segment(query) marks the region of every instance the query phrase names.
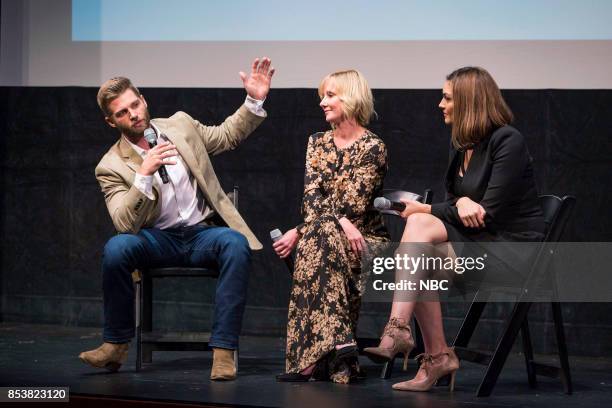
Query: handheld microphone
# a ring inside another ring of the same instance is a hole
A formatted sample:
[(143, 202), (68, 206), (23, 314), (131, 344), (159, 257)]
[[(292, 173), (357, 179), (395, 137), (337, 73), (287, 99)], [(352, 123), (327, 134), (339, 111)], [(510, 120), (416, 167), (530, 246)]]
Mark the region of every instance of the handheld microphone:
[[(275, 230), (270, 231), (270, 237), (272, 241), (272, 242), (276, 242), (282, 238), (283, 233), (278, 229), (273, 229)], [(294, 265), (293, 260), (290, 255), (283, 259), (290, 273), (293, 274), (294, 269)]]
[[(144, 132), (144, 138), (148, 143), (150, 148), (156, 147), (157, 143), (157, 136), (155, 132), (152, 128), (147, 128)], [(158, 171), (163, 183), (166, 184), (169, 182), (167, 171), (164, 164), (159, 167)]]
[(391, 201), (384, 197), (377, 197), (374, 201), (374, 208), (380, 211), (387, 210), (392, 210), (396, 211), (401, 212), (406, 208), (406, 204), (402, 202)]

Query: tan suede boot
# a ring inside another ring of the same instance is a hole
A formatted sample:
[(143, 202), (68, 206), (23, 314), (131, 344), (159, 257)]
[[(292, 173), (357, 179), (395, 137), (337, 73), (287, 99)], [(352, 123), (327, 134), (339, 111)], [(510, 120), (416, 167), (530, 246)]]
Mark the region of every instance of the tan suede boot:
[(104, 342), (101, 346), (96, 349), (80, 353), (79, 358), (85, 363), (97, 368), (105, 368), (110, 371), (113, 372), (117, 371), (126, 360), (128, 355), (129, 343), (117, 344)]
[(213, 348), (213, 364), (210, 379), (213, 380), (234, 380), (236, 377), (236, 369), (234, 359), (234, 350), (225, 349), (217, 348)]

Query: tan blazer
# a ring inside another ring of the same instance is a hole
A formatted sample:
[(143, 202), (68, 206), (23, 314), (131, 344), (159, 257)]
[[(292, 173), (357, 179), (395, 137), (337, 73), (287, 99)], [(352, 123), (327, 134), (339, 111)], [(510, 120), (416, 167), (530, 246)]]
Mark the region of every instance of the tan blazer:
[[(235, 148), (265, 119), (252, 113), (243, 105), (219, 126), (205, 126), (184, 112), (177, 112), (172, 117), (151, 120), (158, 128), (176, 147), (180, 155), (194, 177), (209, 206), (218, 214), (229, 227), (243, 234), (247, 239), (252, 249), (261, 249), (262, 245), (254, 235), (222, 189), (210, 161), (209, 154), (215, 155)], [(95, 174), (105, 198), (106, 204), (116, 230), (121, 233), (136, 233), (142, 228), (152, 227), (159, 216), (161, 207), (160, 190), (156, 182), (152, 183), (155, 201), (148, 198), (133, 185), (135, 174), (142, 162), (142, 158), (122, 136), (102, 158), (95, 170)]]

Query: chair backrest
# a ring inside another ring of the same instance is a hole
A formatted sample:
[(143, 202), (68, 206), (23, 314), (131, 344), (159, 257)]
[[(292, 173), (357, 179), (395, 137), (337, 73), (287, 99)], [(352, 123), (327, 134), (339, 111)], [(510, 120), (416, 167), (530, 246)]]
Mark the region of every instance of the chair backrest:
[(236, 209), (238, 209), (239, 189), (240, 188), (236, 185), (234, 185), (232, 191), (227, 193), (228, 198), (232, 201), (232, 203)]
[(563, 233), (566, 225), (575, 203), (575, 197), (571, 196), (564, 196), (562, 199), (554, 195), (541, 195), (539, 199), (543, 214), (546, 227), (546, 234), (543, 242), (558, 242)]
[(576, 199), (572, 196), (565, 196), (562, 198), (552, 195), (544, 195), (539, 197), (546, 226), (546, 233), (529, 273), (524, 283), (521, 296), (526, 296), (535, 288), (545, 284), (548, 286), (552, 285), (553, 293), (555, 297), (557, 292), (556, 283), (556, 277), (550, 278), (548, 271), (558, 243), (564, 231), (570, 216), (573, 210)]

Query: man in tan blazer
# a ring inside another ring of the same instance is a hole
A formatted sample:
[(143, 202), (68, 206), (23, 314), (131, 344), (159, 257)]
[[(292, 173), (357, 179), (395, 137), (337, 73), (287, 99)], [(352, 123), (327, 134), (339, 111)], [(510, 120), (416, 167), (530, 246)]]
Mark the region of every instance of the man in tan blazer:
[[(214, 353), (211, 380), (232, 380), (237, 376), (232, 352), (237, 348), (246, 297), (252, 250), (261, 249), (261, 245), (221, 188), (208, 156), (236, 148), (267, 116), (262, 106), (268, 92), (274, 71), (268, 58), (254, 60), (250, 75), (240, 73), (247, 95), (245, 103), (219, 126), (206, 126), (181, 111), (168, 118), (151, 120), (146, 101), (129, 79), (121, 77), (112, 78), (103, 84), (98, 93), (98, 102), (108, 124), (121, 132), (120, 138), (102, 158), (95, 170), (96, 177), (104, 194), (108, 210), (118, 234), (110, 239), (105, 246), (102, 263), (104, 303), (104, 343), (99, 348), (79, 354), (81, 360), (93, 366), (116, 371), (126, 361), (129, 342), (134, 335), (134, 292), (130, 274), (136, 269), (174, 265), (195, 266), (216, 265), (220, 272), (216, 290), (214, 320), (210, 343)], [(145, 129), (150, 138), (149, 143), (144, 137)]]

